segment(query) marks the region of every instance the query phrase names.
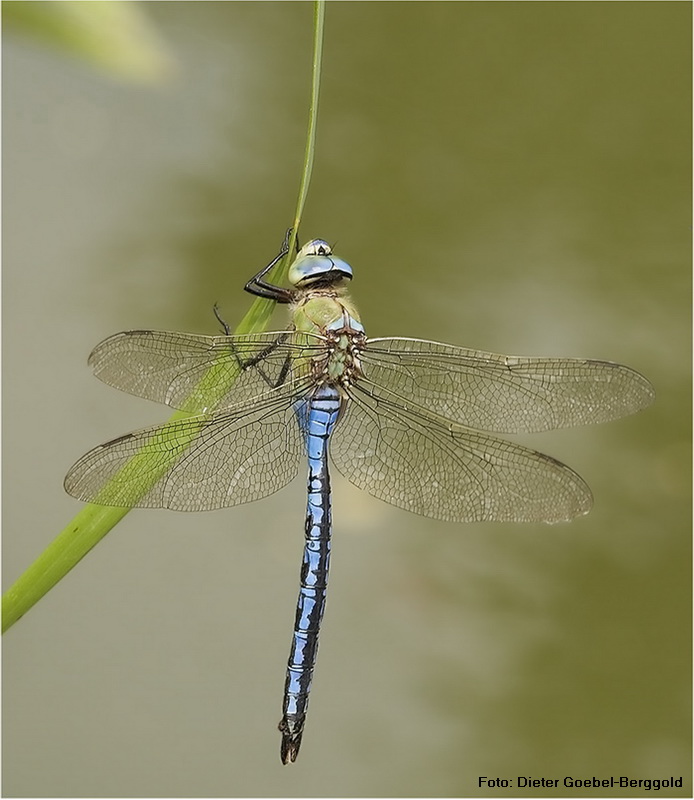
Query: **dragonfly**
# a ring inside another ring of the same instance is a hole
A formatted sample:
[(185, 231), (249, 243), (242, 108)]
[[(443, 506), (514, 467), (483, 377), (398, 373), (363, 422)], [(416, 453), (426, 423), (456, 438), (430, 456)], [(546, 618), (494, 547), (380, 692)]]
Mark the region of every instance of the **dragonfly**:
[(295, 761), (301, 746), (326, 599), (332, 528), (329, 459), (350, 482), (379, 499), (422, 516), (458, 523), (486, 521), (557, 523), (588, 513), (593, 503), (590, 488), (578, 474), (560, 461), (496, 435), (541, 431), (613, 420), (646, 408), (655, 396), (648, 379), (627, 366), (609, 361), (500, 355), (416, 338), (368, 338), (348, 291), (353, 269), (322, 239), (313, 239), (298, 250), (288, 272), (289, 289), (269, 283), (265, 276), (289, 252), (289, 235), (277, 256), (244, 286), (248, 292), (289, 306), (291, 325), (280, 331), (233, 336), (224, 322), (224, 336), (142, 330), (119, 332), (99, 343), (88, 358), (96, 376), (113, 387), (185, 412), (167, 423), (133, 432), (90, 450), (73, 465), (65, 479), (66, 492), (83, 501), (122, 507), (153, 507), (187, 511), (215, 510), (268, 497), (292, 481), (304, 461), (308, 463), (307, 508), (299, 593), (283, 698), (280, 757), (284, 765)]

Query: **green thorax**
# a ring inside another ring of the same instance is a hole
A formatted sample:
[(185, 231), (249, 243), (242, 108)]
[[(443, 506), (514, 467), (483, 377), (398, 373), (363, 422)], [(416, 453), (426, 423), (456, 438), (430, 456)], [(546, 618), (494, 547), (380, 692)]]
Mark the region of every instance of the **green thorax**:
[(297, 297), (291, 307), (292, 321), (295, 329), (300, 332), (325, 335), (330, 331), (345, 330), (364, 333), (357, 310), (346, 289), (342, 287), (323, 288), (309, 289), (297, 292)]
[(364, 330), (359, 320), (358, 313), (346, 290), (342, 286), (301, 291), (292, 306), (292, 317), (295, 328), (298, 332), (322, 336), (327, 344), (321, 353), (312, 359), (312, 371), (317, 382), (345, 386), (361, 373), (359, 356), (365, 340)]

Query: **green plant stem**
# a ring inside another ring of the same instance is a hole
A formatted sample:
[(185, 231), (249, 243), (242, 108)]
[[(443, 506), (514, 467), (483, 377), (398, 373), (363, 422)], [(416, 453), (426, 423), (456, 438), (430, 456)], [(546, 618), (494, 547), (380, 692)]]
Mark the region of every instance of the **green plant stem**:
[[(285, 278), (294, 254), (296, 242), (311, 178), (314, 160), (323, 44), (325, 9), (325, 0), (314, 0), (314, 28), (311, 95), (309, 111), (309, 119), (304, 158), (299, 191), (287, 256), (271, 274), (274, 281), (279, 284)], [(258, 297), (234, 331), (239, 335), (264, 330), (268, 323), (274, 307), (272, 302)]]
[[(7, 630), (57, 583), (129, 512), (129, 508), (109, 507), (88, 503), (73, 519), (2, 597), (2, 631)], [(314, 32), (311, 99), (306, 147), (300, 185), (288, 255), (278, 266), (273, 277), (277, 282), (283, 280), (293, 258), (296, 239), (309, 187), (314, 158), (325, 10), (325, 0), (314, 0)], [(234, 332), (244, 334), (265, 330), (270, 319), (274, 305), (271, 300), (257, 298)], [(171, 420), (192, 416), (179, 411), (173, 414)]]

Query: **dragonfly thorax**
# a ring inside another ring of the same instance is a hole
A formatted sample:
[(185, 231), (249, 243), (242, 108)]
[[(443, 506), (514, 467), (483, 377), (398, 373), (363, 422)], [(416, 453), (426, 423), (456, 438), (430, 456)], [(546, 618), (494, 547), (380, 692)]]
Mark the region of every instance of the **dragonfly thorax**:
[(327, 330), (326, 335), (326, 353), (315, 361), (316, 377), (319, 383), (336, 385), (346, 387), (361, 375), (361, 354), (366, 343), (366, 338), (363, 331), (350, 327), (345, 327), (338, 330)]
[(356, 377), (361, 374), (360, 356), (365, 346), (366, 338), (356, 308), (344, 289), (339, 289), (334, 286), (300, 291), (292, 309), (292, 316), (295, 328), (299, 333), (306, 333), (319, 337), (322, 343), (313, 361), (312, 369), (314, 381), (319, 384), (328, 384), (346, 386)]

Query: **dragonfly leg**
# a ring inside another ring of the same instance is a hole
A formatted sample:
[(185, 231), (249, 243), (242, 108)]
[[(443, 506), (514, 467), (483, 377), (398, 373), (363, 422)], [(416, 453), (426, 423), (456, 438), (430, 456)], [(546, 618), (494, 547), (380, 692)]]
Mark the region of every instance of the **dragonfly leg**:
[(281, 345), (288, 337), (290, 332), (286, 333), (278, 336), (276, 340), (248, 359), (243, 359), (238, 352), (234, 343), (233, 338), (230, 339), (230, 348), (235, 357), (240, 368), (243, 371), (254, 368), (270, 388), (276, 389), (284, 384), (291, 367), (291, 356), (287, 354), (276, 381), (269, 377), (262, 368), (262, 363), (266, 357)]
[[(292, 231), (292, 228), (288, 228), (281, 249), (277, 256), (265, 267), (246, 283), (244, 290), (254, 295), (273, 300), (278, 303), (285, 304), (292, 302), (294, 295), (294, 291), (271, 284), (263, 279), (266, 274), (283, 258), (289, 253), (289, 243)], [(298, 237), (296, 243), (298, 253)]]
[(224, 334), (228, 336), (231, 335), (231, 330), (229, 326), (225, 320), (221, 316), (219, 311), (219, 307), (216, 302), (213, 307), (213, 312), (218, 322), (222, 325)]
[[(292, 232), (294, 231), (293, 227), (290, 227), (286, 230), (282, 248), (282, 249), (288, 251), (289, 249), (289, 244)], [(299, 252), (300, 248), (298, 237), (298, 234), (295, 240), (295, 248), (297, 253)]]
[[(241, 370), (245, 370), (254, 366), (268, 386), (274, 389), (284, 384), (291, 366), (291, 357), (287, 355), (277, 379), (273, 380), (265, 373), (260, 365), (262, 361), (282, 343), (286, 340), (287, 336), (283, 335), (254, 356), (246, 360), (242, 359), (236, 350), (233, 340), (230, 344), (233, 353)], [(224, 334), (231, 337), (231, 329), (225, 320), (221, 317), (218, 305), (215, 303), (213, 307), (213, 312), (217, 320), (222, 325)]]
[(287, 355), (278, 376), (276, 380), (274, 381), (266, 374), (260, 365), (254, 365), (257, 371), (263, 379), (271, 388), (276, 389), (283, 385), (286, 380), (291, 364), (291, 356)]

